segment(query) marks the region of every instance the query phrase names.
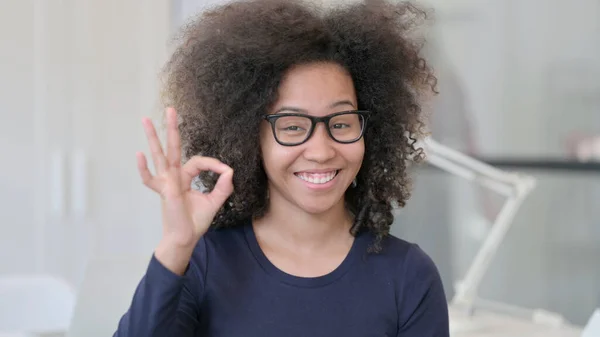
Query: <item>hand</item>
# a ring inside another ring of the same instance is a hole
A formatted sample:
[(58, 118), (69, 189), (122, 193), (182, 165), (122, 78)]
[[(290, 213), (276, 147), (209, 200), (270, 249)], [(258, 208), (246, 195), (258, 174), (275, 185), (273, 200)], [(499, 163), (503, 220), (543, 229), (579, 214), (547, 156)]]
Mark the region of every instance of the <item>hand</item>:
[[(137, 159), (138, 169), (143, 182), (148, 187), (159, 194), (162, 200), (163, 224), (163, 239), (181, 247), (195, 246), (200, 237), (207, 231), (214, 217), (220, 208), (233, 191), (233, 185), (232, 181), (233, 171), (230, 167), (214, 158), (195, 156), (182, 166), (181, 161), (181, 144), (177, 121), (177, 115), (175, 109), (169, 108), (167, 112), (167, 154), (165, 155), (151, 120), (147, 118), (143, 118), (143, 124), (150, 148), (156, 174), (152, 175), (148, 168), (146, 159), (143, 153), (137, 153)], [(203, 171), (212, 171), (220, 175), (214, 189), (207, 194), (191, 189), (192, 180)]]

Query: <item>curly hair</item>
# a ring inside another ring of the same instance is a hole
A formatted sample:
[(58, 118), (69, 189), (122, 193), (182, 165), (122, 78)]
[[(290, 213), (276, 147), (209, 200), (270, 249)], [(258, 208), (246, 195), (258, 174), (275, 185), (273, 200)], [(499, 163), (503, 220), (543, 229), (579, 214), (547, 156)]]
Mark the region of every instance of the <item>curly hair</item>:
[[(407, 170), (410, 163), (420, 162), (424, 157), (422, 149), (416, 146), (415, 141), (426, 134), (422, 105), (424, 96), (435, 90), (436, 79), (430, 67), (420, 54), (423, 44), (410, 36), (427, 16), (425, 11), (407, 2), (366, 1), (328, 9), (297, 0), (251, 0), (229, 3), (201, 13), (181, 29), (180, 42), (164, 69), (164, 103), (175, 108), (179, 114), (184, 160), (196, 155), (215, 157), (234, 169), (234, 191), (213, 220), (212, 228), (235, 226), (247, 219), (264, 215), (268, 205), (267, 180), (262, 164), (259, 142), (259, 126), (263, 116), (277, 99), (278, 87), (287, 70), (295, 65), (316, 62), (332, 62), (343, 66), (353, 78), (359, 109), (371, 111), (371, 115), (364, 135), (365, 153), (362, 166), (357, 176), (357, 187), (348, 189), (345, 196), (346, 206), (355, 216), (351, 232), (354, 236), (360, 231), (369, 231), (376, 236), (370, 251), (381, 251), (381, 241), (389, 232), (395, 206), (403, 207), (410, 196), (411, 183)], [(213, 189), (218, 176), (207, 171), (197, 178), (207, 190)]]

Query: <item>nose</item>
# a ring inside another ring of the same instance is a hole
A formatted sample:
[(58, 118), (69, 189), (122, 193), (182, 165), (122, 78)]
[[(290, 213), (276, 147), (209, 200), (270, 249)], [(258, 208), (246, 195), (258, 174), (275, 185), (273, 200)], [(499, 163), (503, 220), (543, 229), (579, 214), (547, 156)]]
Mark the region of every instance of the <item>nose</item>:
[(321, 163), (325, 162), (335, 157), (336, 153), (334, 146), (334, 140), (330, 138), (330, 137), (326, 129), (326, 125), (320, 123), (314, 127), (315, 129), (309, 140), (305, 144), (305, 149), (303, 153), (304, 157), (309, 160)]

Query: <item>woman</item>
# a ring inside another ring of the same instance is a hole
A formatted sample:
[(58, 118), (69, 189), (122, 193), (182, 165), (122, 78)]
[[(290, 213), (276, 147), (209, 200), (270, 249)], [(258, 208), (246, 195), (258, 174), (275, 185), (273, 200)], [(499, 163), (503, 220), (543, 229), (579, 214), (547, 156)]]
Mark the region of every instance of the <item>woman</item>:
[[(447, 304), (438, 272), (431, 259), (417, 246), (389, 235), (393, 205), (403, 206), (409, 196), (408, 162), (421, 160), (422, 151), (414, 146), (413, 138), (422, 136), (424, 126), (420, 105), (436, 81), (419, 52), (419, 46), (407, 36), (424, 13), (407, 3), (391, 5), (379, 0), (324, 12), (297, 1), (258, 0), (232, 3), (203, 14), (184, 29), (183, 42), (166, 67), (167, 126), (167, 144), (164, 152), (149, 119), (143, 119), (156, 172), (151, 175), (144, 154), (138, 154), (138, 167), (144, 184), (161, 196), (163, 208), (163, 236), (134, 295), (132, 305), (120, 321), (115, 337), (145, 336), (448, 336)], [(196, 177), (207, 190), (202, 192), (189, 188)], [(187, 161), (180, 165), (181, 150)]]

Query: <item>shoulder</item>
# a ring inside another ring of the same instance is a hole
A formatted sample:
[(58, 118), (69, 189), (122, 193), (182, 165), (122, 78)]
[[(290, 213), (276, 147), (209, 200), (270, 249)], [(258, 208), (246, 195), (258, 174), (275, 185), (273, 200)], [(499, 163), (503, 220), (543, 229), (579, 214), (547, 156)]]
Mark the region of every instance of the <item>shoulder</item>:
[(225, 228), (211, 229), (201, 237), (195, 248), (192, 260), (203, 267), (203, 269), (207, 269), (209, 264), (222, 266), (230, 264), (237, 264), (236, 262), (249, 255), (249, 250), (247, 234), (249, 225), (242, 221), (239, 225)]
[(202, 237), (208, 246), (228, 246), (233, 244), (237, 244), (241, 241), (246, 241), (246, 236), (247, 226), (250, 226), (245, 222), (240, 222), (238, 225), (230, 227), (222, 228), (212, 228)]
[(245, 252), (247, 249), (247, 230), (245, 222), (232, 227), (214, 229), (213, 228), (203, 235), (196, 247), (195, 252), (201, 255), (205, 258), (219, 256), (221, 255), (234, 257), (238, 253)]
[(391, 235), (387, 235), (381, 242), (381, 251), (377, 253), (371, 253), (368, 258), (373, 267), (379, 270), (379, 273), (385, 275), (394, 285), (397, 300), (401, 303), (405, 303), (418, 300), (428, 293), (431, 288), (439, 288), (442, 284), (440, 275), (436, 265), (432, 259), (418, 244), (407, 241)]
[(426, 252), (417, 244), (404, 240), (392, 235), (388, 235), (381, 241), (381, 252), (372, 254), (376, 260), (379, 260), (387, 265), (397, 277), (401, 277), (405, 281), (409, 277), (437, 276), (438, 272), (437, 268), (434, 262)]
[(403, 330), (419, 329), (430, 324), (446, 334), (448, 316), (446, 298), (439, 272), (433, 260), (418, 244), (409, 242), (390, 235), (383, 240), (379, 259), (383, 260), (391, 274), (394, 284), (399, 317)]

